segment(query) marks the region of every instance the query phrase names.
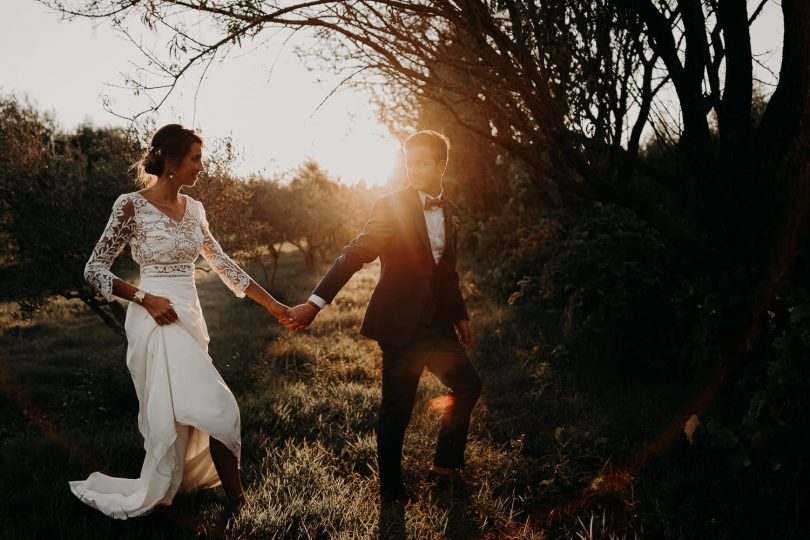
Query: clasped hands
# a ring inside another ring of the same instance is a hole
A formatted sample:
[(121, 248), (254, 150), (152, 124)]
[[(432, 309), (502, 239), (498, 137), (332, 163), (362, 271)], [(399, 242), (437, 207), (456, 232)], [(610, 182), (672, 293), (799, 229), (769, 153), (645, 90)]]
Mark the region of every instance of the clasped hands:
[(298, 331), (306, 329), (312, 322), (320, 311), (313, 303), (307, 302), (287, 309), (285, 315), (278, 320), (286, 329), (291, 330)]
[[(299, 331), (306, 329), (313, 321), (319, 312), (321, 310), (311, 302), (307, 302), (287, 309), (284, 315), (278, 318), (279, 322), (288, 330)], [(462, 347), (467, 348), (471, 346), (473, 342), (473, 335), (469, 320), (461, 320), (454, 323), (455, 330)]]

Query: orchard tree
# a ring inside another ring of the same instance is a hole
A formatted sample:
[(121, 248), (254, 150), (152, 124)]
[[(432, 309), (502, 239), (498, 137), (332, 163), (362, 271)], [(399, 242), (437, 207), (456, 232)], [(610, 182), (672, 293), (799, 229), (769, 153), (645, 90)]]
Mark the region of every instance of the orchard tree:
[[(810, 146), (810, 35), (804, 27), (810, 16), (810, 3), (803, 0), (783, 0), (779, 6), (784, 33), (781, 62), (773, 91), (760, 118), (752, 114), (755, 55), (752, 51), (750, 28), (768, 5), (768, 0), (443, 0), (408, 2), (385, 0), (282, 2), (267, 0), (234, 0), (223, 4), (204, 0), (50, 0), (45, 2), (68, 16), (106, 18), (123, 31), (135, 35), (139, 28), (169, 30), (167, 47), (143, 51), (151, 68), (130, 79), (134, 89), (154, 97), (152, 109), (159, 107), (181, 77), (226, 51), (277, 29), (310, 30), (311, 42), (304, 54), (306, 59), (343, 73), (348, 84), (366, 86), (378, 94), (383, 116), (416, 117), (425, 102), (442, 109), (467, 133), (491, 144), (527, 168), (537, 205), (551, 199), (549, 185), (561, 200), (605, 203), (627, 209), (650, 226), (677, 255), (691, 275), (713, 284), (723, 297), (718, 306), (721, 356), (738, 365), (765, 324), (806, 228)], [(656, 149), (670, 157), (663, 169), (641, 154), (644, 135), (651, 132)], [(210, 23), (207, 32), (192, 32), (191, 23), (202, 19)]]
[[(52, 296), (81, 300), (119, 334), (123, 335), (123, 309), (118, 302), (105, 302), (86, 282), (83, 275), (84, 266), (104, 227), (115, 199), (122, 192), (131, 191), (134, 184), (128, 170), (138, 155), (140, 146), (131, 133), (121, 129), (84, 126), (71, 133), (63, 133), (55, 128), (53, 121), (41, 115), (29, 106), (15, 99), (5, 99), (0, 102), (0, 188), (2, 207), (4, 294), (20, 303), (24, 313), (32, 313)], [(126, 267), (126, 258), (120, 257), (119, 265)]]
[[(518, 0), (299, 2), (237, 0), (223, 4), (205, 1), (56, 0), (45, 2), (65, 14), (109, 19), (125, 32), (135, 32), (136, 24), (172, 30), (166, 50), (144, 51), (150, 64), (162, 70), (165, 80), (131, 80), (136, 89), (158, 95), (154, 109), (190, 68), (277, 27), (312, 30), (311, 54), (346, 74), (350, 82), (369, 85), (402, 99), (387, 100), (391, 107), (406, 108), (418, 99), (442, 106), (467, 130), (493, 142), (531, 167), (536, 183), (551, 180), (562, 191), (585, 199), (611, 202), (631, 209), (662, 234), (698, 271), (724, 274), (740, 265), (751, 266), (760, 279), (781, 251), (774, 250), (796, 217), (795, 198), (805, 192), (801, 170), (806, 143), (800, 136), (807, 116), (807, 95), (810, 84), (810, 40), (802, 25), (810, 16), (810, 4), (799, 0), (785, 0), (781, 5), (784, 28), (782, 64), (774, 92), (760, 121), (752, 122), (753, 57), (749, 28), (767, 3), (724, 0), (576, 0), (522, 1)], [(658, 170), (639, 158), (642, 136), (649, 126), (659, 144), (679, 157), (677, 169)], [(191, 16), (208, 16), (214, 36), (204, 42), (192, 35), (187, 24)], [(711, 143), (711, 116), (717, 117), (718, 144)]]

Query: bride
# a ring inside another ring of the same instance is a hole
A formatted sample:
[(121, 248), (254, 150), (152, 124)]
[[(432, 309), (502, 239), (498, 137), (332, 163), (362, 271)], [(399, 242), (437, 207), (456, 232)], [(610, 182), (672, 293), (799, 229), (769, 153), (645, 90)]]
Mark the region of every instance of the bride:
[[(139, 401), (138, 427), (144, 439), (145, 456), (139, 479), (115, 478), (95, 471), (86, 480), (69, 482), (72, 492), (87, 504), (114, 518), (123, 519), (148, 514), (158, 505), (170, 505), (176, 493), (222, 484), (232, 504), (240, 505), (244, 498), (239, 472), (240, 440), (240, 413), (234, 397), (206, 353), (209, 338), (195, 287), (194, 264), (200, 253), (236, 297), (249, 296), (281, 321), (288, 310), (255, 282), (225, 254), (210, 232), (203, 204), (180, 192), (181, 187), (192, 186), (203, 169), (202, 140), (196, 133), (175, 123), (159, 128), (138, 165), (141, 178), (154, 180), (145, 190), (119, 196), (113, 206), (112, 215), (85, 268), (85, 277), (108, 301), (117, 296), (129, 301), (125, 324), (128, 345), (126, 358)], [(140, 288), (118, 279), (110, 270), (111, 263), (127, 243), (131, 246), (132, 257), (140, 266)]]

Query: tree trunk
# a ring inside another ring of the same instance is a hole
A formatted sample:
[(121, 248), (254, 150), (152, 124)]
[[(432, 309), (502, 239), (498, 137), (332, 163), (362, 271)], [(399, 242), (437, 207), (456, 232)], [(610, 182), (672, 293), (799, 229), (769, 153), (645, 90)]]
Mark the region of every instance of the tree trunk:
[(269, 281), (268, 286), (272, 286), (276, 277), (278, 268), (279, 254), (276, 250), (271, 247), (270, 250), (272, 261), (272, 272)]

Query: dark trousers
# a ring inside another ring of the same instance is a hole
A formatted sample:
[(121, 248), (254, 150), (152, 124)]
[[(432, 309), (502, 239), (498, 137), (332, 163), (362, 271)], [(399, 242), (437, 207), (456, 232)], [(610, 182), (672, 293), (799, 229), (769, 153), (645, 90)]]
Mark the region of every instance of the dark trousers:
[(402, 487), (401, 467), (402, 449), (405, 432), (411, 417), (420, 376), (425, 367), (452, 390), (452, 398), (446, 407), (442, 418), (434, 460), (434, 465), (441, 467), (460, 468), (464, 466), (464, 456), (471, 413), (481, 391), (481, 380), (460, 344), (450, 324), (421, 325), (412, 340), (404, 346), (397, 347), (381, 345), (383, 359), (382, 374), (382, 400), (380, 405), (377, 438), (381, 492), (398, 489)]

